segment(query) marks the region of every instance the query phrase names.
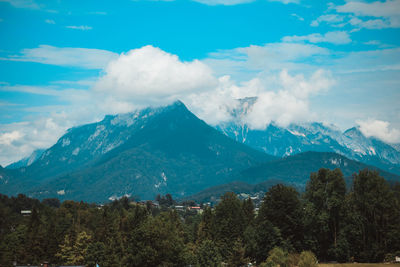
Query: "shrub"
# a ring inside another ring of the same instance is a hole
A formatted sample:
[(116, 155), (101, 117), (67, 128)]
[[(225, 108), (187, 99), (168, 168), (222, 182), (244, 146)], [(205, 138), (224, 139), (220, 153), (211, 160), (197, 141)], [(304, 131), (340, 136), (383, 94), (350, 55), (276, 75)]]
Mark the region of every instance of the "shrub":
[(318, 262), (316, 256), (310, 251), (303, 251), (300, 255), (300, 257), (298, 265), (300, 267), (316, 267), (318, 266)]
[(261, 264), (260, 267), (277, 267), (277, 266), (281, 267), (285, 267), (287, 266), (288, 256), (287, 252), (278, 247), (274, 247), (269, 253), (269, 256), (266, 261)]
[(288, 255), (288, 258), (287, 263), (288, 267), (294, 267), (298, 266), (298, 265), (300, 258), (300, 254), (294, 253), (292, 253)]

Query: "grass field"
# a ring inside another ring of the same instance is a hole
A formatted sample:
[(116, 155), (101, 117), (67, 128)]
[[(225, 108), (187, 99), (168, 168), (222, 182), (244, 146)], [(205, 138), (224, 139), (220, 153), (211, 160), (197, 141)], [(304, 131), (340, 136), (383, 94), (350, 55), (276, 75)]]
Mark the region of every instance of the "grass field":
[(365, 267), (400, 267), (400, 264), (393, 264), (375, 263), (349, 263), (345, 264), (319, 264), (320, 267)]

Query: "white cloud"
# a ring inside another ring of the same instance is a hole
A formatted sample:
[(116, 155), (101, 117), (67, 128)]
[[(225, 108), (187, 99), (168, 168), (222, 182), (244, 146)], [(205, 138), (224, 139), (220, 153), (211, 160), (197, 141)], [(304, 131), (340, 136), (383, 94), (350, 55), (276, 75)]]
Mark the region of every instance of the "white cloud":
[(352, 26), (356, 26), (357, 28), (376, 29), (391, 28), (392, 26), (390, 21), (389, 20), (377, 19), (362, 20), (356, 17), (354, 17), (350, 19), (349, 22)]
[(47, 20), (46, 18), (45, 23), (50, 24), (56, 24), (54, 20), (48, 19)]
[[(218, 5), (226, 5), (226, 6), (242, 4), (249, 3), (256, 1), (257, 0), (191, 0), (193, 1), (208, 5), (213, 5), (211, 6)], [(267, 1), (274, 2), (280, 2), (284, 4), (295, 3), (295, 4), (299, 4), (300, 2), (300, 0), (269, 0)], [(174, 1), (172, 0), (162, 0), (165, 1)]]
[(329, 72), (321, 70), (317, 70), (308, 80), (302, 75), (291, 76), (285, 69), (279, 75), (278, 82), (281, 87), (278, 91), (263, 90), (258, 96), (257, 100), (250, 112), (246, 116), (245, 120), (251, 128), (258, 129), (263, 129), (272, 122), (274, 122), (282, 126), (286, 126), (294, 122), (309, 121), (313, 116), (309, 108), (309, 97), (323, 91), (327, 90), (333, 85), (334, 81), (331, 77)]
[(345, 4), (341, 6), (336, 6), (336, 10), (341, 13), (352, 13), (358, 16), (386, 17), (399, 16), (400, 14), (400, 0), (388, 0), (384, 1), (377, 1), (369, 3), (360, 1), (349, 1)]
[(295, 4), (299, 4), (300, 2), (300, 0), (270, 0), (268, 1), (275, 2), (280, 2), (284, 4), (294, 3)]
[(217, 79), (213, 76), (212, 71), (207, 65), (197, 60), (189, 62), (183, 62), (175, 55), (170, 54), (152, 46), (146, 46), (139, 49), (132, 50), (125, 54), (121, 54), (119, 58), (109, 63), (105, 70), (105, 74), (99, 80), (94, 87), (94, 91), (110, 94), (119, 99), (124, 99), (142, 103), (147, 102), (147, 104), (165, 102), (172, 98), (176, 98), (183, 94), (214, 88), (217, 84)]
[(92, 27), (91, 26), (83, 25), (77, 26), (71, 25), (73, 26), (67, 26), (64, 28), (79, 30), (85, 31), (90, 30), (92, 30)]
[(307, 41), (313, 43), (321, 43), (326, 42), (324, 43), (341, 44), (347, 44), (351, 42), (351, 40), (347, 32), (343, 31), (335, 31), (331, 32), (327, 32), (326, 34), (322, 35), (320, 33), (316, 33), (303, 36), (287, 36), (281, 39), (285, 42), (292, 42)]
[(37, 48), (27, 49), (23, 49), (19, 55), (15, 55), (4, 58), (1, 60), (24, 61), (63, 66), (79, 67), (89, 69), (100, 69), (106, 66), (113, 59), (117, 58), (118, 54), (105, 50), (81, 48), (69, 48), (67, 47), (63, 48), (46, 45), (41, 45)]
[(193, 0), (193, 1), (208, 5), (234, 5), (248, 3), (256, 1), (254, 0)]
[(297, 14), (293, 13), (290, 15), (296, 18), (301, 21), (305, 21), (303, 20), (305, 19)]
[(0, 161), (3, 166), (7, 165), (29, 155), (31, 153), (38, 148), (47, 148), (56, 142), (59, 137), (64, 133), (67, 127), (72, 125), (63, 123), (62, 119), (55, 120), (54, 118), (43, 118), (28, 122), (16, 123), (4, 125), (0, 125), (0, 151), (4, 152), (0, 154)]
[(309, 98), (314, 95), (327, 90), (333, 85), (334, 81), (329, 72), (318, 70), (311, 75), (308, 79), (301, 75), (290, 75), (287, 70), (284, 70), (273, 76), (254, 78), (248, 81), (237, 84), (231, 80), (229, 76), (221, 77), (219, 85), (216, 89), (200, 93), (196, 93), (182, 99), (196, 115), (213, 125), (231, 120), (231, 110), (238, 105), (237, 100), (249, 97), (257, 97), (257, 100), (247, 115), (242, 118), (242, 122), (248, 124), (250, 128), (257, 129), (263, 129), (272, 122), (285, 126), (293, 122), (306, 121), (310, 120), (313, 116), (309, 109)]
[[(304, 60), (306, 58), (311, 61), (317, 57), (327, 55), (329, 54), (329, 50), (317, 46), (312, 44), (294, 43), (288, 43), (285, 42), (281, 43), (270, 43), (260, 46), (252, 45), (248, 47), (214, 53), (209, 55), (216, 60), (224, 60), (229, 59), (236, 62), (236, 64), (242, 65), (241, 72), (246, 73), (246, 68), (247, 70), (269, 71), (273, 71), (285, 69), (294, 69), (296, 68), (303, 69), (304, 65), (301, 63), (293, 63), (295, 62)], [(233, 63), (227, 61), (226, 63), (230, 65)]]
[[(370, 2), (372, 3), (357, 1), (350, 1), (340, 6), (335, 7), (336, 11), (340, 13), (346, 13), (353, 14), (358, 17), (355, 17), (350, 20), (350, 24), (357, 26), (361, 28), (373, 29), (392, 28), (400, 28), (400, 0), (387, 0), (382, 2), (380, 1)], [(359, 17), (374, 17), (378, 19), (360, 19)]]
[(381, 41), (377, 40), (372, 40), (365, 42), (362, 44), (369, 45), (378, 46), (382, 45)]
[(107, 15), (107, 12), (103, 11), (91, 11), (93, 12), (89, 12), (88, 14), (95, 15)]
[(339, 27), (345, 26), (342, 24), (337, 24), (344, 21), (344, 16), (343, 16), (336, 14), (325, 14), (327, 15), (322, 15), (315, 20), (312, 21), (310, 25), (314, 27), (316, 27), (320, 25), (320, 23), (324, 22), (335, 25)]
[(0, 135), (0, 145), (11, 145), (11, 143), (20, 139), (23, 137), (23, 133), (22, 135), (19, 131), (11, 131), (13, 132), (8, 132), (1, 134)]
[(360, 127), (360, 131), (367, 137), (375, 137), (389, 143), (400, 143), (400, 130), (392, 128), (390, 128), (390, 123), (386, 121), (377, 120), (373, 119), (369, 119), (364, 121), (358, 119), (357, 123)]
[(34, 1), (32, 0), (0, 0), (0, 2), (7, 2), (11, 4), (13, 6), (17, 8), (37, 9), (39, 9), (39, 5)]

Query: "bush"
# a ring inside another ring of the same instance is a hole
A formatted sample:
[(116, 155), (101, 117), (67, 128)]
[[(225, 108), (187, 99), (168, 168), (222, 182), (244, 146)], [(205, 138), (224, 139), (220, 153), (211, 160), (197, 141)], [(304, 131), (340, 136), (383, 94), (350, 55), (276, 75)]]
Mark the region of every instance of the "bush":
[(298, 266), (298, 265), (300, 258), (300, 254), (294, 253), (292, 253), (288, 255), (288, 258), (287, 263), (288, 267), (294, 267)]
[(300, 255), (300, 257), (298, 265), (300, 267), (316, 267), (318, 266), (318, 262), (316, 256), (310, 251), (303, 251)]
[(281, 267), (285, 267), (287, 266), (288, 256), (287, 252), (278, 247), (276, 247), (269, 252), (269, 256), (266, 261), (261, 264), (260, 267), (274, 267), (278, 266)]

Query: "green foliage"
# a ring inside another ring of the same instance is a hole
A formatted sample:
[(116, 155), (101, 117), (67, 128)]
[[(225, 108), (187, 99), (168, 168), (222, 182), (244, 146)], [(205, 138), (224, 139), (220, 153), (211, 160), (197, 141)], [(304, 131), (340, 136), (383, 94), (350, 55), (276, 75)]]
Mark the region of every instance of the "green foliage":
[(318, 267), (318, 263), (317, 259), (314, 254), (310, 251), (303, 251), (300, 255), (298, 265), (298, 267)]
[(85, 264), (88, 253), (88, 248), (90, 244), (91, 240), (91, 236), (84, 231), (78, 233), (75, 237), (68, 235), (65, 236), (63, 244), (60, 245), (60, 252), (55, 254), (60, 258), (61, 262), (65, 262), (66, 264), (77, 265), (81, 265)]
[(245, 256), (245, 248), (244, 248), (241, 240), (239, 239), (235, 241), (232, 251), (227, 260), (228, 266), (237, 267), (245, 266), (249, 261)]
[(273, 226), (268, 220), (260, 220), (257, 224), (255, 234), (256, 232), (255, 240), (256, 244), (255, 259), (258, 263), (262, 262), (266, 260), (269, 254), (268, 254), (274, 247), (279, 246), (282, 242), (282, 238), (280, 232), (278, 228)]
[(221, 255), (220, 255), (217, 247), (212, 240), (204, 240), (199, 244), (197, 252), (197, 259), (199, 266), (204, 267), (217, 267), (221, 266), (222, 259)]
[(321, 169), (316, 173), (312, 173), (306, 188), (305, 199), (309, 202), (308, 211), (310, 217), (306, 219), (307, 224), (304, 225), (311, 233), (309, 238), (314, 239), (318, 245), (318, 249), (317, 249), (319, 257), (325, 260), (330, 260), (336, 257), (331, 253), (335, 251), (338, 245), (338, 237), (341, 229), (343, 218), (345, 201), (346, 187), (342, 172), (338, 168), (332, 171), (328, 169)]
[(269, 255), (265, 263), (266, 263), (266, 266), (282, 267), (286, 267), (288, 264), (288, 253), (282, 249), (278, 247), (274, 247), (269, 253)]
[(278, 228), (283, 239), (287, 241), (287, 248), (300, 250), (302, 246), (303, 231), (302, 226), (302, 206), (300, 201), (298, 192), (294, 188), (279, 184), (278, 185), (271, 187), (269, 191), (266, 193), (263, 204), (261, 206), (259, 213), (259, 220), (269, 220), (273, 226)]
[[(103, 267), (136, 266), (220, 266), (225, 264), (229, 266), (241, 266), (253, 261), (262, 266), (316, 266), (316, 254), (320, 260), (367, 262), (389, 260), (400, 251), (400, 190), (398, 185), (389, 186), (376, 172), (366, 170), (354, 175), (354, 184), (348, 192), (340, 171), (322, 169), (317, 173), (312, 174), (305, 193), (301, 196), (291, 187), (280, 185), (274, 186), (266, 194), (258, 215), (254, 215), (254, 205), (250, 199), (240, 201), (234, 193), (226, 193), (215, 208), (205, 207), (201, 215), (191, 211), (178, 211), (165, 207), (161, 209), (153, 208), (150, 201), (145, 205), (131, 202), (127, 197), (102, 206), (81, 202), (65, 201), (59, 205), (55, 199), (40, 202), (22, 195), (15, 197), (0, 196), (0, 266), (12, 266), (14, 261), (21, 265), (40, 265), (44, 260), (56, 265), (77, 264), (93, 267), (97, 264)], [(21, 210), (33, 211), (29, 216), (21, 216)], [(169, 205), (174, 200), (164, 196)], [(295, 253), (308, 250), (300, 255)]]
[(221, 202), (217, 205), (215, 209), (214, 224), (215, 234), (214, 239), (220, 250), (224, 260), (232, 253), (234, 242), (239, 238), (243, 239), (243, 234), (245, 227), (245, 221), (244, 214), (242, 209), (241, 202), (234, 193), (227, 193), (221, 198)]
[(288, 267), (297, 267), (300, 259), (300, 254), (295, 253), (291, 253), (288, 255), (288, 259), (287, 261)]

